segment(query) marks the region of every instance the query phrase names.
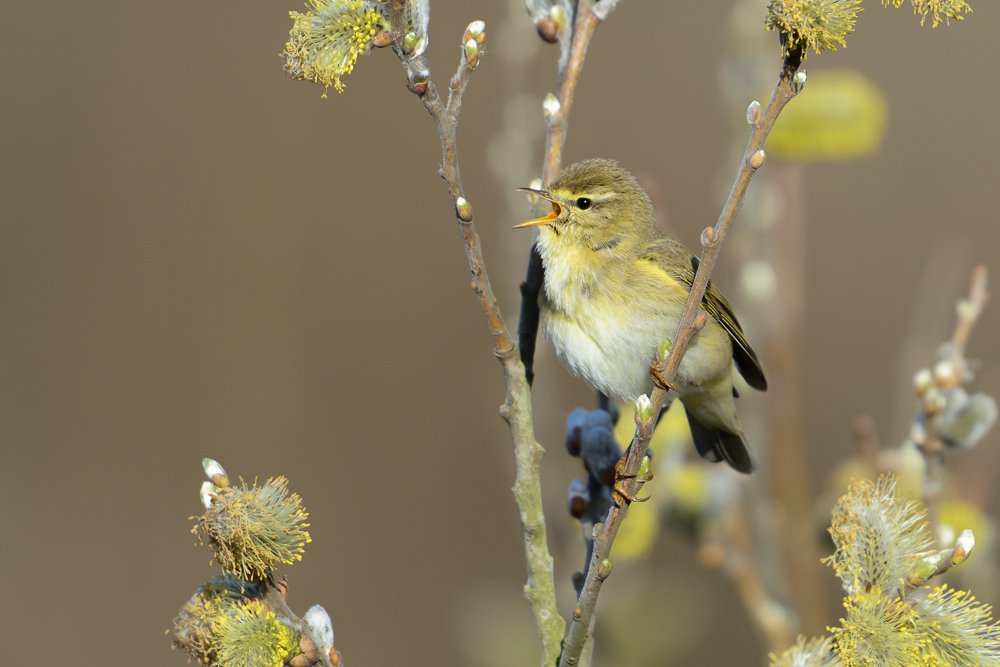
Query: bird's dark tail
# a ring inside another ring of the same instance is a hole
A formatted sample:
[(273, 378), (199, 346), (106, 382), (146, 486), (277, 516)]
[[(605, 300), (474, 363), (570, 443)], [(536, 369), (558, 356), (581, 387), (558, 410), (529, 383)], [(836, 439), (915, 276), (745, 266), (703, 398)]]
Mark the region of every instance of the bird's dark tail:
[(687, 416), (693, 440), (697, 451), (702, 458), (711, 462), (725, 461), (734, 469), (742, 473), (751, 474), (757, 467), (756, 458), (744, 435), (733, 434), (722, 430), (713, 430), (703, 425), (688, 412)]

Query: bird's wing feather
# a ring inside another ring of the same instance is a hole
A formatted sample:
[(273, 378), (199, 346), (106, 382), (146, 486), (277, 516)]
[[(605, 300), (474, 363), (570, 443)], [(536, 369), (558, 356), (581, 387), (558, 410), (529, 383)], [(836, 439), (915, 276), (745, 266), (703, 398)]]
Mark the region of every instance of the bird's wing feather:
[[(740, 373), (751, 387), (763, 391), (767, 389), (767, 382), (757, 356), (747, 340), (738, 321), (735, 316), (729, 303), (719, 290), (709, 281), (702, 303), (709, 314), (728, 331), (733, 342), (733, 359)], [(656, 252), (650, 252), (647, 256), (672, 278), (685, 285), (690, 289), (700, 262), (698, 258), (680, 244), (667, 240), (657, 242)], [(672, 255), (680, 261), (670, 262), (665, 261), (665, 255)], [(684, 254), (688, 256), (685, 262)]]

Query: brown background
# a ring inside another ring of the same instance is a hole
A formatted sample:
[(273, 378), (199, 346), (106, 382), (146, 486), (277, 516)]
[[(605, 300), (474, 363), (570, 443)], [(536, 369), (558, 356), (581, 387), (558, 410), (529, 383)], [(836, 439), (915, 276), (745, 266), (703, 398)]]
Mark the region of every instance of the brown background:
[[(314, 542), (289, 574), (294, 609), (320, 602), (331, 611), (341, 649), (351, 665), (467, 664), (455, 636), (465, 599), (487, 585), (517, 597), (525, 576), (516, 512), (509, 490), (513, 469), (506, 427), (496, 414), (504, 392), (443, 187), (436, 174), (440, 153), (432, 122), (403, 84), (402, 69), (390, 52), (362, 58), (342, 95), (286, 79), (277, 60), (299, 0), (274, 3), (110, 2), (8, 3), (0, 10), (0, 165), (0, 561), (7, 581), (0, 618), (4, 665), (70, 660), (78, 665), (183, 665), (163, 633), (184, 600), (215, 571), (189, 532), (205, 455), (248, 479), (285, 474), (310, 509)], [(940, 262), (930, 341), (944, 338), (973, 262), (986, 261), (1000, 278), (998, 71), (999, 4), (980, 1), (967, 21), (930, 30), (904, 9), (892, 13), (870, 0), (847, 50), (808, 59), (808, 68), (858, 67), (888, 93), (891, 116), (882, 152), (858, 163), (810, 166), (806, 177), (808, 292), (803, 398), (813, 485), (852, 449), (848, 424), (857, 413), (870, 412), (889, 443), (902, 438), (897, 406), (913, 368), (900, 368), (899, 352), (923, 297), (920, 278), (931, 260)], [(730, 123), (715, 80), (731, 2), (626, 2), (594, 38), (574, 110), (566, 159), (608, 155), (658, 184), (673, 228), (690, 247), (721, 207), (713, 179), (729, 156)], [(501, 57), (531, 30), (525, 18), (511, 29), (490, 31), (490, 48), (468, 91), (460, 133), (463, 173), (495, 284), (512, 327), (529, 236), (513, 232), (503, 190), (484, 159), (510, 88)], [(675, 657), (677, 663), (758, 665), (764, 651), (724, 579), (695, 565), (683, 538), (666, 535), (653, 557), (698, 585), (713, 618), (704, 642)], [(543, 349), (536, 386), (537, 436), (550, 452), (544, 464), (547, 508), (556, 533), (566, 533), (564, 486), (576, 471), (561, 447), (564, 414), (593, 397)], [(498, 27), (508, 13), (506, 3), (435, 1), (428, 58), (440, 83), (453, 71), (461, 29), (473, 18)], [(977, 387), (1000, 395), (1000, 304), (993, 303), (974, 334), (969, 355), (985, 362)], [(537, 99), (554, 88), (556, 48), (546, 47), (515, 83)], [(562, 585), (577, 566), (577, 556), (556, 565)], [(994, 432), (979, 447), (997, 448)]]

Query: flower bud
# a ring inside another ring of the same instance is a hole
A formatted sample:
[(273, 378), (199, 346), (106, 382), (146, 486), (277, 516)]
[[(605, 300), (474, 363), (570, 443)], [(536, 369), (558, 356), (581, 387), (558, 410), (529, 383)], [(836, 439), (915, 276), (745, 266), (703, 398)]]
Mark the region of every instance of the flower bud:
[(559, 28), (556, 21), (550, 17), (543, 17), (534, 24), (540, 37), (547, 43), (557, 43)]
[(418, 94), (423, 94), (427, 88), (427, 83), (430, 77), (431, 73), (430, 67), (428, 61), (423, 56), (418, 56), (407, 62), (407, 84), (410, 89)]
[(957, 565), (966, 560), (971, 553), (975, 545), (975, 539), (972, 530), (964, 530), (958, 537), (952, 558), (952, 562)]
[(586, 481), (579, 479), (574, 479), (569, 488), (568, 503), (569, 514), (575, 518), (580, 519), (586, 513), (589, 502), (589, 495)]
[(562, 6), (558, 4), (554, 4), (550, 11), (550, 17), (555, 23), (558, 31), (567, 25), (568, 18), (566, 12)]
[(205, 473), (212, 482), (218, 487), (225, 488), (229, 486), (229, 481), (226, 472), (218, 462), (210, 458), (204, 458), (202, 462), (203, 468)]
[(306, 613), (303, 619), (312, 631), (312, 635), (324, 652), (334, 645), (334, 632), (331, 619), (326, 610), (320, 605), (313, 605)]
[(372, 41), (373, 46), (377, 48), (384, 48), (391, 45), (392, 41), (391, 33), (387, 31), (382, 31), (375, 36)]
[(798, 70), (792, 78), (792, 95), (793, 97), (799, 94), (806, 84), (808, 76), (806, 70)]
[(473, 214), (471, 204), (463, 197), (459, 197), (456, 201), (456, 211), (459, 218), (464, 222), (471, 222), (473, 218)]
[(476, 40), (480, 45), (485, 41), (485, 21), (475, 21), (469, 24), (463, 36), (463, 43), (466, 43), (470, 40)]
[(543, 115), (548, 126), (552, 126), (561, 120), (561, 104), (554, 94), (548, 93), (543, 102)]
[(642, 394), (636, 401), (635, 405), (637, 422), (638, 421), (643, 424), (647, 423), (652, 417), (652, 407), (649, 398), (646, 394)]
[(993, 398), (983, 393), (977, 393), (969, 398), (961, 387), (955, 387), (947, 391), (946, 407), (937, 423), (937, 430), (943, 441), (949, 446), (965, 448), (975, 446), (992, 427), (998, 416), (997, 404)]
[(465, 44), (464, 48), (467, 62), (470, 68), (474, 69), (479, 64), (480, 56), (480, 51), (478, 43), (475, 39), (469, 39)]
[(751, 168), (755, 170), (760, 168), (764, 164), (766, 157), (765, 153), (762, 149), (757, 151), (749, 157), (748, 163)]
[(758, 101), (754, 100), (748, 107), (747, 112), (747, 123), (754, 126), (760, 119), (762, 115), (762, 106)]
[(919, 396), (923, 396), (933, 385), (933, 377), (929, 369), (924, 368), (918, 371), (914, 376), (913, 382), (915, 390)]
[(581, 408), (576, 408), (569, 416), (567, 420), (567, 428), (566, 447), (569, 454), (575, 457), (579, 457), (581, 453), (582, 441), (582, 433), (588, 413), (587, 409)]
[(202, 485), (200, 492), (201, 501), (204, 507), (208, 509), (211, 507), (215, 497), (221, 489), (211, 482), (205, 481)]

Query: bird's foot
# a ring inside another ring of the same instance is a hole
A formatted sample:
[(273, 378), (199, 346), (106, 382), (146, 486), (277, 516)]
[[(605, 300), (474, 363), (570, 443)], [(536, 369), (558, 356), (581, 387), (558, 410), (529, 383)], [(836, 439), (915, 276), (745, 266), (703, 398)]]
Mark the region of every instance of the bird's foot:
[(615, 482), (612, 488), (612, 500), (618, 508), (622, 508), (623, 504), (627, 505), (633, 502), (645, 502), (649, 500), (650, 496), (639, 498), (624, 488), (623, 481), (630, 479), (636, 479), (643, 484), (653, 479), (653, 473), (650, 471), (640, 478), (635, 474), (624, 474), (624, 466), (620, 468), (616, 465), (616, 477)]
[(658, 361), (654, 360), (650, 365), (650, 374), (655, 386), (656, 386), (665, 391), (671, 390), (679, 394), (680, 392), (679, 388), (673, 383), (666, 380), (661, 373), (658, 365)]

